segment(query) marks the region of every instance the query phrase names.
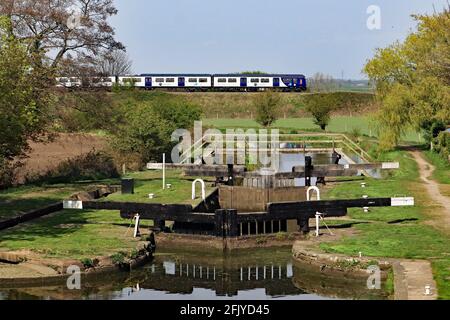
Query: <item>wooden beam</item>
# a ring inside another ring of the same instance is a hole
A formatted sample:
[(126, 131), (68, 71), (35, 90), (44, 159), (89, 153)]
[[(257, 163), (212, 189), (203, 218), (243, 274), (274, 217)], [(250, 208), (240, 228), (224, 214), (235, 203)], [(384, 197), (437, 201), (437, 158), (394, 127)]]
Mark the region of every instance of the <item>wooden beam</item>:
[[(391, 163), (374, 163), (354, 164), (336, 165), (332, 164), (326, 165), (314, 165), (314, 170), (324, 170), (328, 171), (337, 170), (335, 171), (344, 170), (362, 170), (383, 169), (381, 170), (388, 169), (399, 169), (400, 165), (396, 161)], [(305, 172), (305, 167), (303, 166), (293, 166), (293, 172)]]

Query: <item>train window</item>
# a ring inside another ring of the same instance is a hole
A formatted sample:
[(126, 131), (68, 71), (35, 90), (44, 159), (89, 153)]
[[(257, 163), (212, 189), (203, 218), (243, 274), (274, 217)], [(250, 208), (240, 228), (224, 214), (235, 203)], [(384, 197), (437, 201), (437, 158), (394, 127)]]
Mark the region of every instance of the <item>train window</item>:
[(266, 78), (262, 78), (264, 79), (261, 79), (261, 83), (269, 83), (270, 81), (270, 80)]
[(188, 82), (193, 83), (194, 83), (198, 82), (198, 79), (196, 78), (190, 78), (189, 77)]
[(199, 81), (200, 83), (204, 83), (208, 82), (208, 79), (206, 78), (200, 78)]
[(219, 78), (218, 81), (220, 83), (226, 83), (227, 81), (227, 79), (225, 78)]
[(159, 82), (160, 83), (164, 82), (164, 79), (162, 78), (157, 78), (156, 77), (155, 82)]
[(169, 83), (174, 83), (175, 81), (175, 79), (173, 78), (166, 78), (166, 82)]
[(235, 78), (229, 78), (228, 81), (230, 83), (237, 83), (237, 79)]
[(251, 81), (251, 83), (258, 83), (261, 81), (257, 78), (252, 78)]

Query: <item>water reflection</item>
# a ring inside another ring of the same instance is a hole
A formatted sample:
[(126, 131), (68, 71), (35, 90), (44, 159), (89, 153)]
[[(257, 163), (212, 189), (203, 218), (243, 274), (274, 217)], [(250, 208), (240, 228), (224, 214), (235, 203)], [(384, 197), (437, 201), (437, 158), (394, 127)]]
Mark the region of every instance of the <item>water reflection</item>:
[(343, 283), (339, 278), (328, 278), (323, 276), (320, 271), (308, 269), (291, 261), (291, 249), (270, 249), (247, 251), (227, 256), (170, 252), (159, 254), (151, 264), (129, 273), (118, 273), (99, 275), (91, 275), (82, 279), (82, 290), (68, 290), (65, 286), (65, 280), (54, 283), (42, 283), (9, 289), (0, 289), (0, 299), (124, 299), (143, 300), (188, 299), (192, 300), (203, 299), (298, 299), (361, 298), (385, 298), (385, 294), (368, 292), (363, 282), (351, 282), (346, 276)]

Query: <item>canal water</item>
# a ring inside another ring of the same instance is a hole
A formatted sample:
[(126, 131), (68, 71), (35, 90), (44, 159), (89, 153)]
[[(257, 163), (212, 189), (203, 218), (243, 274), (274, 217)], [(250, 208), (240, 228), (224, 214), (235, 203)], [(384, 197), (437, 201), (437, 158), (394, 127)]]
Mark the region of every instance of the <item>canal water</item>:
[(347, 299), (387, 299), (384, 291), (367, 289), (366, 280), (354, 280), (344, 276), (331, 277), (321, 273), (319, 269), (292, 261), (290, 248), (279, 248), (277, 249), (260, 249), (244, 250), (228, 255), (199, 252), (187, 252), (167, 251), (157, 253), (153, 261), (142, 268), (131, 272), (118, 272), (110, 274), (94, 275), (81, 278), (81, 290), (68, 290), (65, 281), (50, 284), (43, 281), (33, 284), (23, 285), (12, 288), (3, 288), (0, 282), (0, 300), (35, 299), (75, 299), (164, 300), (171, 299), (182, 300), (186, 299), (193, 300), (229, 299), (242, 300), (291, 299), (296, 300)]

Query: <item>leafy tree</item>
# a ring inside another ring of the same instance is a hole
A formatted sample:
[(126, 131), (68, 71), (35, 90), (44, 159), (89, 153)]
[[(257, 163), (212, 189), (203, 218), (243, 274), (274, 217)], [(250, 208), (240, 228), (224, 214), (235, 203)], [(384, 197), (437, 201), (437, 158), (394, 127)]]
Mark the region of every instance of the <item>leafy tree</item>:
[(317, 94), (311, 96), (306, 106), (305, 110), (312, 115), (314, 119), (314, 123), (319, 126), (324, 131), (328, 125), (331, 118), (331, 113), (335, 107), (334, 107), (336, 102), (334, 100), (335, 96), (328, 94)]
[(2, 177), (10, 176), (12, 180), (12, 161), (24, 156), (29, 147), (29, 140), (38, 141), (43, 135), (49, 120), (47, 109), (52, 102), (52, 96), (46, 89), (47, 81), (46, 70), (36, 67), (32, 69), (32, 58), (28, 54), (25, 46), (8, 32), (10, 28), (10, 22), (0, 15), (0, 133), (0, 168)]
[(377, 86), (377, 98), (380, 102), (381, 106), (376, 118), (380, 141), (380, 149), (387, 150), (394, 148), (398, 143), (403, 133), (409, 128), (424, 132), (426, 137), (431, 137), (435, 135), (431, 131), (433, 123), (449, 123), (450, 115), (450, 6), (442, 12), (427, 16), (423, 15), (414, 16), (418, 24), (417, 31), (409, 35), (403, 43), (398, 42), (384, 49), (378, 49), (374, 57), (365, 66), (364, 71)]
[(254, 100), (254, 104), (257, 111), (256, 117), (256, 121), (260, 124), (265, 127), (270, 127), (277, 119), (278, 111), (281, 102), (281, 98), (279, 94), (272, 91), (265, 91), (265, 92), (257, 94)]
[[(175, 144), (171, 140), (171, 134), (177, 129), (189, 129), (193, 127), (194, 121), (199, 120), (201, 116), (200, 109), (196, 106), (179, 97), (172, 97), (166, 94), (151, 94), (149, 100), (149, 95), (142, 95), (147, 97), (144, 101), (129, 100), (122, 106), (121, 113), (118, 117), (114, 130), (110, 132), (113, 136), (112, 143), (112, 148), (118, 152), (121, 159), (128, 158), (128, 162), (137, 161), (139, 166), (144, 164), (149, 161), (161, 161), (163, 153), (170, 153)], [(138, 92), (138, 100), (143, 99)]]

